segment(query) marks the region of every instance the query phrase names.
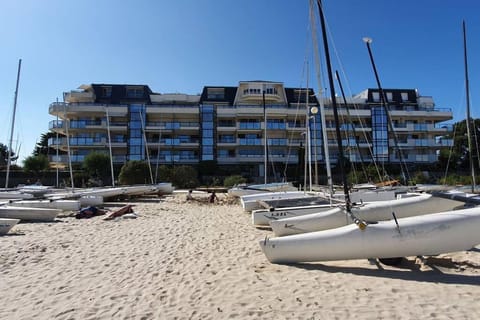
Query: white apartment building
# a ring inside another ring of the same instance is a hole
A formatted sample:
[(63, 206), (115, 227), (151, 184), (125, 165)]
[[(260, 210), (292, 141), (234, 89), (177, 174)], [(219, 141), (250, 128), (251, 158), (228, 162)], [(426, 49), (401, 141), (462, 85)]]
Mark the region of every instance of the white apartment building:
[[(332, 105), (330, 99), (322, 98), (324, 108), (320, 108), (319, 99), (310, 88), (285, 88), (282, 82), (259, 81), (242, 81), (236, 86), (205, 86), (200, 95), (154, 93), (145, 85), (94, 84), (85, 85), (64, 94), (64, 102), (55, 102), (50, 105), (49, 113), (57, 119), (51, 121), (49, 128), (59, 134), (59, 138), (51, 138), (48, 145), (62, 151), (62, 155), (50, 157), (51, 162), (64, 165), (82, 162), (86, 155), (93, 151), (111, 154), (114, 164), (120, 166), (129, 160), (146, 160), (152, 164), (179, 165), (198, 165), (204, 162), (212, 161), (220, 168), (227, 170), (234, 169), (252, 178), (264, 176), (267, 164), (267, 175), (277, 177), (290, 175), (305, 163), (304, 146), (310, 146), (309, 158), (323, 167), (325, 163), (324, 142), (328, 144), (331, 163), (336, 164), (338, 154)], [(388, 106), (381, 106), (379, 89), (368, 89), (355, 96), (337, 100), (343, 144), (346, 156), (353, 162), (368, 163), (374, 161), (398, 163), (402, 160), (408, 164), (429, 164), (437, 161), (438, 149), (452, 145), (452, 141), (441, 138), (452, 129), (444, 122), (453, 119), (452, 110), (436, 108), (432, 97), (420, 96), (416, 89), (384, 89)], [(322, 133), (322, 112), (311, 112), (323, 109), (327, 136)]]

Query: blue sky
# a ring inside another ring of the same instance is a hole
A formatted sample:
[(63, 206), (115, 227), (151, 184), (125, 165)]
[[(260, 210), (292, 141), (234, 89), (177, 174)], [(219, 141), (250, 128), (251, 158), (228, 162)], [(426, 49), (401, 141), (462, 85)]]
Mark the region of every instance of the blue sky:
[[(147, 84), (153, 91), (162, 93), (177, 92), (196, 94), (206, 85), (234, 86), (245, 80), (266, 80), (284, 82), (287, 87), (305, 86), (304, 61), (309, 60), (310, 84), (318, 91), (315, 79), (307, 0), (123, 0), (89, 0), (79, 1), (57, 0), (0, 0), (0, 111), (2, 115), (0, 126), (0, 142), (8, 144), (18, 62), (22, 58), (22, 66), (13, 146), (20, 146), (21, 159), (30, 155), (40, 135), (48, 131), (48, 121), (55, 119), (48, 114), (48, 106), (65, 92), (90, 83)], [(383, 88), (417, 88), (422, 95), (433, 96), (438, 108), (453, 108), (455, 122), (465, 118), (465, 99), (462, 30), (462, 20), (466, 20), (467, 28), (472, 117), (480, 117), (478, 109), (480, 78), (480, 0), (323, 0), (331, 40), (330, 49), (334, 69), (345, 70), (344, 86), (349, 88), (347, 95), (377, 86), (362, 36), (373, 38), (372, 48)]]

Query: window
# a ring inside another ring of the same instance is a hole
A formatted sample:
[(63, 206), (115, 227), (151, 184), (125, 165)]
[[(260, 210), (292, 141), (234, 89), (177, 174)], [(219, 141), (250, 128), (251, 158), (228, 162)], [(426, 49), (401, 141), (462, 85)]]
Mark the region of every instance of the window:
[(403, 92), (402, 91), (401, 96), (402, 101), (409, 101), (408, 97), (408, 93), (407, 92)]
[(393, 96), (392, 92), (386, 92), (387, 103), (388, 102), (392, 102), (393, 100)]
[(374, 102), (379, 102), (380, 100), (380, 96), (379, 92), (372, 92), (372, 98)]
[(127, 97), (130, 98), (142, 98), (144, 93), (143, 88), (127, 88)]
[(277, 89), (275, 88), (266, 88), (266, 93), (269, 94), (277, 94)]
[(224, 88), (207, 88), (207, 98), (210, 99), (224, 99)]
[(384, 161), (388, 160), (389, 155), (388, 150), (388, 134), (387, 117), (386, 113), (384, 109), (380, 107), (372, 107), (372, 121), (373, 153), (376, 160), (380, 161)]
[(214, 110), (215, 112), (214, 106), (209, 105), (205, 105), (201, 107), (201, 139), (202, 143), (201, 148), (201, 160), (214, 160), (214, 139), (215, 135), (214, 124)]
[(102, 87), (102, 97), (111, 97), (112, 91), (112, 87)]
[(140, 104), (133, 104), (129, 106), (129, 116), (129, 136), (127, 141), (128, 143), (128, 154), (129, 160), (140, 160), (144, 158), (144, 151), (143, 130), (142, 132), (143, 123), (145, 123), (145, 106)]

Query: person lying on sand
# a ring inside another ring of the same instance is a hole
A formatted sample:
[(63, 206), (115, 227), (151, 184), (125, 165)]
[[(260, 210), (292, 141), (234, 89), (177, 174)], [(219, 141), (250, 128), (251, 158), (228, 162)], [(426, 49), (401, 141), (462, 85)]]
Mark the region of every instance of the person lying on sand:
[(80, 209), (79, 211), (75, 216), (75, 218), (79, 219), (83, 219), (90, 218), (94, 216), (103, 215), (108, 211), (101, 209), (100, 209), (94, 206), (90, 206)]
[(133, 206), (131, 205), (127, 205), (119, 209), (108, 214), (104, 219), (105, 220), (111, 220), (117, 217), (119, 217), (128, 213), (133, 213)]

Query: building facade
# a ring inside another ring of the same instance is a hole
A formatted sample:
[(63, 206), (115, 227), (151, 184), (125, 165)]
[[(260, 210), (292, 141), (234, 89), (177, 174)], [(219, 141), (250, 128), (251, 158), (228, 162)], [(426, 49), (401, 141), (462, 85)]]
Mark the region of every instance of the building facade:
[[(212, 161), (220, 167), (237, 171), (252, 178), (262, 179), (265, 173), (277, 179), (285, 174), (288, 167), (295, 168), (304, 164), (306, 158), (321, 165), (327, 160), (324, 145), (328, 146), (330, 163), (336, 164), (338, 157), (332, 102), (327, 98), (319, 99), (312, 89), (298, 88), (285, 88), (282, 82), (259, 81), (242, 81), (236, 86), (206, 86), (200, 95), (154, 93), (147, 85), (91, 84), (64, 94), (64, 102), (53, 102), (49, 108), (49, 113), (58, 118), (50, 122), (49, 129), (58, 133), (60, 137), (49, 139), (49, 146), (61, 150), (63, 154), (49, 158), (51, 162), (60, 165), (82, 162), (86, 155), (92, 152), (102, 152), (110, 155), (115, 164), (120, 165), (130, 160), (145, 160), (154, 165), (195, 165)], [(368, 89), (355, 96), (337, 100), (343, 144), (346, 156), (353, 162), (381, 162), (420, 164), (436, 162), (439, 148), (451, 146), (452, 140), (442, 139), (452, 128), (444, 123), (453, 118), (451, 110), (435, 108), (432, 97), (420, 96), (415, 89), (384, 89), (387, 105), (381, 104), (379, 90)], [(311, 152), (304, 152), (306, 146)]]

